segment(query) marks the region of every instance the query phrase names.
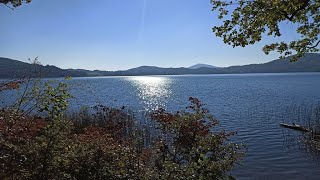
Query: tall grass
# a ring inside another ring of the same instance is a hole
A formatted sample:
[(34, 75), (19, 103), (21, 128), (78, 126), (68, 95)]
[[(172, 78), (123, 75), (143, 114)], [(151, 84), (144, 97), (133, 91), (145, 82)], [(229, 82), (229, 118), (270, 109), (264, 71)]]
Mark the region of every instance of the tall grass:
[(78, 111), (70, 111), (66, 114), (66, 118), (71, 120), (74, 124), (76, 129), (82, 129), (89, 126), (104, 127), (110, 127), (107, 129), (115, 131), (113, 133), (114, 135), (117, 130), (117, 136), (123, 138), (123, 137), (127, 138), (134, 137), (139, 138), (139, 141), (143, 147), (147, 147), (151, 145), (152, 141), (159, 133), (157, 126), (155, 122), (150, 120), (150, 115), (146, 113), (142, 113), (138, 114), (129, 108), (124, 106), (120, 108), (116, 108), (103, 105), (97, 105), (92, 107), (84, 106)]
[(285, 121), (289, 123), (295, 123), (303, 126), (310, 130), (310, 132), (304, 133), (303, 140), (305, 143), (308, 149), (313, 150), (320, 152), (320, 102), (318, 103), (313, 104), (309, 105), (303, 104), (287, 107), (285, 111)]

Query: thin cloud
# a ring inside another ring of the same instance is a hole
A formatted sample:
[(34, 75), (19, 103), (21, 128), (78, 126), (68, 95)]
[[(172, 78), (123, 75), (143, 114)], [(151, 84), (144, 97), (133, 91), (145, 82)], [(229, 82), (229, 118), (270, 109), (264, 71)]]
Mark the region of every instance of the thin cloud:
[(147, 4), (147, 0), (143, 0), (142, 11), (141, 20), (138, 37), (138, 42), (139, 42), (143, 39), (143, 35), (145, 27), (145, 22), (146, 12)]

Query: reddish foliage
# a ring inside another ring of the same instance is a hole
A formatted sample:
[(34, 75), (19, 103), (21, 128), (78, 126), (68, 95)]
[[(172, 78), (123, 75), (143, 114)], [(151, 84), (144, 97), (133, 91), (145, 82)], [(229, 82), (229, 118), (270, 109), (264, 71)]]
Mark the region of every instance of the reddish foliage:
[(21, 86), (19, 85), (25, 82), (22, 80), (15, 80), (13, 81), (8, 82), (1, 84), (0, 85), (0, 92), (3, 91), (8, 90), (12, 90), (17, 89)]
[(156, 120), (160, 122), (161, 123), (173, 123), (176, 119), (176, 118), (173, 114), (166, 112), (165, 111), (163, 108), (161, 108), (157, 110), (153, 112), (152, 111), (151, 118)]
[(41, 118), (25, 117), (21, 117), (21, 118), (16, 120), (10, 121), (2, 117), (1, 119), (0, 117), (0, 133), (4, 139), (8, 140), (13, 141), (19, 142), (34, 138), (39, 135), (46, 125), (46, 124), (45, 120)]
[[(0, 161), (0, 178), (13, 177), (28, 177), (23, 179), (51, 179), (43, 177), (52, 177), (64, 175), (80, 179), (170, 179), (173, 167), (177, 169), (175, 176), (188, 177), (195, 180), (194, 175), (200, 176), (202, 172), (225, 172), (233, 165), (233, 161), (237, 160), (239, 156), (219, 151), (234, 152), (233, 147), (224, 147), (223, 141), (232, 134), (223, 131), (214, 133), (210, 129), (219, 122), (209, 116), (207, 110), (202, 108), (201, 102), (195, 98), (190, 98), (191, 105), (186, 108), (191, 111), (170, 113), (161, 108), (150, 115), (161, 126), (151, 143), (145, 139), (149, 134), (134, 123), (135, 119), (123, 110), (100, 106), (96, 107), (97, 112), (92, 114), (78, 122), (71, 122), (63, 118), (59, 121), (46, 121), (41, 118), (31, 117), (12, 112), (0, 112), (0, 152), (5, 155)], [(203, 156), (209, 152), (214, 153), (210, 160), (203, 161)], [(226, 158), (231, 161), (218, 161)], [(209, 179), (216, 176), (208, 174)], [(217, 163), (223, 165), (216, 167)]]

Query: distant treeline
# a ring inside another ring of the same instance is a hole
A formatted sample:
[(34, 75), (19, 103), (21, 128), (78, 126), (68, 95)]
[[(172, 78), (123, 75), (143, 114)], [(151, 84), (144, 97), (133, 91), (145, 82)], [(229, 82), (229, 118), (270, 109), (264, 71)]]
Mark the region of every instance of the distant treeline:
[(203, 67), (195, 69), (187, 68), (164, 68), (152, 66), (143, 66), (123, 71), (105, 71), (95, 70), (93, 71), (81, 69), (62, 69), (55, 66), (51, 66), (49, 65), (45, 66), (37, 64), (32, 64), (6, 58), (0, 58), (0, 78), (9, 78), (20, 77), (26, 74), (31, 74), (35, 76), (41, 75), (43, 77), (61, 77), (70, 76), (77, 77), (100, 76), (128, 76), (151, 75), (173, 75), (196, 74), (226, 74), (249, 73), (277, 73), (300, 72), (320, 72), (320, 54), (313, 53), (309, 53), (302, 58), (295, 62), (290, 62), (290, 57), (283, 59), (278, 59), (267, 63), (261, 64), (254, 64), (239, 66), (233, 66), (222, 68), (215, 68)]

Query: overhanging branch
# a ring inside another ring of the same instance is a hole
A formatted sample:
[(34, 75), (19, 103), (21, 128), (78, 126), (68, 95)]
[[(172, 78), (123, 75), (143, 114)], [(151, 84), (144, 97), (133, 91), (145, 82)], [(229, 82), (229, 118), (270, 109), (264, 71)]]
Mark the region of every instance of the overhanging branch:
[(318, 41), (315, 45), (311, 46), (306, 47), (309, 49), (317, 48), (316, 47), (320, 44), (320, 40), (318, 40)]

